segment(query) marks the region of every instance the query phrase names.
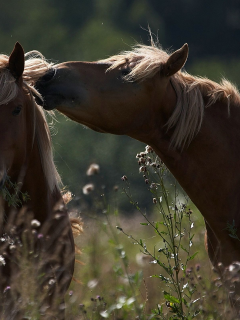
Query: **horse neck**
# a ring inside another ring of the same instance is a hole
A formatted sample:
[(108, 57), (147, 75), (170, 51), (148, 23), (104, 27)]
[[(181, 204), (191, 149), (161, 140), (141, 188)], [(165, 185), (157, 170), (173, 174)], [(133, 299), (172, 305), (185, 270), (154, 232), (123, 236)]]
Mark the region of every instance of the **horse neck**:
[(63, 200), (59, 189), (57, 185), (55, 187), (52, 191), (47, 180), (46, 174), (44, 170), (40, 155), (39, 146), (37, 139), (35, 138), (32, 148), (31, 152), (27, 161), (27, 165), (24, 178), (23, 176), (23, 183), (21, 191), (28, 194), (30, 199), (27, 203), (28, 209), (34, 213), (34, 217), (41, 222), (49, 218), (58, 208), (58, 207), (63, 206)]
[[(170, 141), (169, 137), (161, 138), (156, 134), (150, 144), (175, 177), (205, 218), (209, 230), (211, 230), (211, 243), (216, 243), (215, 250), (217, 245), (222, 248), (222, 252), (226, 249), (224, 245), (232, 241), (226, 230), (228, 224), (234, 222), (240, 232), (240, 217), (239, 213), (240, 203), (239, 189), (240, 181), (240, 174), (237, 169), (239, 164), (240, 152), (238, 146), (240, 142), (240, 133), (239, 128), (240, 110), (238, 105), (230, 105), (230, 116), (228, 116), (228, 106), (226, 102), (222, 101), (218, 101), (214, 104), (204, 110), (204, 117), (200, 131), (187, 148), (182, 150), (177, 150), (170, 147)], [(227, 258), (219, 254), (218, 261), (222, 261), (226, 264), (231, 263), (232, 255)], [(235, 259), (240, 260), (240, 254)]]

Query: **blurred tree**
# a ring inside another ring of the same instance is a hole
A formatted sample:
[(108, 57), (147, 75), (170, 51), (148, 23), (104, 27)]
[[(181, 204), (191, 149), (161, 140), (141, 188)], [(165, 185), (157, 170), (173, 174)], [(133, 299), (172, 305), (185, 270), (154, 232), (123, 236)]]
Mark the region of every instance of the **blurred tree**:
[[(25, 51), (36, 49), (42, 52), (47, 58), (55, 61), (78, 60), (95, 60), (105, 58), (120, 51), (128, 49), (138, 41), (149, 45), (148, 25), (159, 40), (164, 48), (177, 49), (188, 41), (190, 48), (189, 58), (185, 68), (194, 74), (208, 76), (212, 79), (219, 80), (222, 75), (240, 85), (240, 61), (239, 57), (240, 47), (240, 8), (238, 0), (214, 0), (210, 1), (184, 0), (100, 0), (90, 0), (86, 1), (72, 0), (43, 0), (39, 1), (25, 0), (10, 0), (0, 2), (0, 34), (1, 52), (10, 54), (16, 40), (24, 46)], [(82, 186), (91, 179), (84, 174), (90, 162), (98, 162), (102, 168), (99, 178), (110, 190), (114, 184), (121, 183), (120, 178), (124, 174), (132, 177), (132, 191), (145, 187), (137, 174), (138, 169), (134, 155), (145, 148), (142, 144), (129, 138), (96, 133), (59, 116), (55, 127), (58, 132), (53, 138), (56, 162), (65, 184), (79, 197), (82, 193)], [(147, 206), (148, 201), (141, 196), (143, 203)], [(126, 208), (126, 201), (122, 201), (122, 207)]]

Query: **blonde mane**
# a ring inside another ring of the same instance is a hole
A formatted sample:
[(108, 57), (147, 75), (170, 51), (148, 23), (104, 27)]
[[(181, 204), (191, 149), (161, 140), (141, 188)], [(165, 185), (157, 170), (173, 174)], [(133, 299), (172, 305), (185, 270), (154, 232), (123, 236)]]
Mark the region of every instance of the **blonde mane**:
[[(32, 105), (34, 131), (33, 134), (38, 146), (40, 156), (44, 174), (50, 189), (52, 191), (57, 188), (61, 180), (54, 164), (51, 143), (51, 136), (48, 124), (46, 119), (45, 112), (41, 107), (36, 104), (33, 94), (41, 97), (33, 86), (35, 82), (49, 70), (53, 65), (47, 62), (39, 52), (33, 51), (25, 54), (25, 67), (23, 75), (24, 86), (30, 96)], [(14, 78), (8, 69), (8, 65), (9, 57), (5, 55), (0, 55), (0, 106), (8, 103), (16, 97), (18, 93), (18, 87)]]
[[(193, 76), (184, 71), (179, 71), (171, 77), (171, 82), (177, 94), (177, 103), (173, 113), (166, 125), (167, 129), (174, 128), (171, 143), (171, 147), (181, 149), (188, 146), (192, 140), (200, 130), (202, 124), (205, 108), (210, 106), (218, 100), (227, 103), (228, 113), (230, 116), (230, 104), (240, 104), (240, 97), (237, 88), (231, 83), (223, 78), (220, 84), (206, 78)], [(152, 77), (160, 71), (164, 63), (168, 60), (169, 54), (162, 50), (160, 46), (152, 42), (151, 46), (138, 45), (134, 47), (132, 51), (126, 51), (98, 62), (105, 63), (110, 63), (109, 71), (116, 68), (129, 68), (129, 73), (123, 78), (127, 81), (142, 81)], [(204, 100), (208, 100), (207, 104)]]

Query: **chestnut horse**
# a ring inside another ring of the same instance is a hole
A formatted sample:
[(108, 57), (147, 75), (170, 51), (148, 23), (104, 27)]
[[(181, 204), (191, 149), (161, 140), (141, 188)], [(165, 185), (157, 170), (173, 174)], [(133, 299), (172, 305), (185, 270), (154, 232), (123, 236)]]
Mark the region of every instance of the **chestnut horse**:
[(198, 208), (204, 217), (206, 225), (206, 242), (208, 253), (213, 265), (217, 267), (220, 262), (226, 267), (235, 261), (240, 261), (240, 241), (230, 236), (227, 226), (235, 224), (236, 236), (240, 237), (240, 171), (238, 170), (240, 155), (240, 96), (235, 86), (225, 79), (219, 84), (205, 78), (195, 77), (181, 70), (188, 58), (188, 44), (169, 55), (154, 43), (151, 46), (138, 45), (130, 51), (96, 62), (67, 62), (56, 65), (37, 82), (36, 86), (43, 98), (43, 107), (48, 110), (56, 109), (73, 120), (89, 127), (96, 131), (121, 135), (127, 135), (151, 146), (166, 165)]
[[(44, 315), (44, 319), (64, 319), (64, 295), (71, 281), (74, 268), (74, 241), (67, 211), (58, 185), (60, 180), (53, 161), (50, 133), (43, 110), (35, 102), (33, 94), (37, 95), (36, 91), (31, 85), (34, 75), (38, 77), (46, 72), (48, 65), (41, 59), (31, 58), (25, 61), (24, 52), (20, 44), (16, 43), (15, 47), (10, 56), (0, 55), (0, 146), (0, 189), (1, 202), (0, 221), (1, 243), (0, 252), (0, 319), (21, 319), (26, 317), (30, 307), (30, 299), (33, 299), (31, 306), (39, 304), (39, 314)], [(28, 259), (35, 262), (27, 269), (26, 258), (26, 251)], [(29, 291), (33, 283), (36, 283), (35, 292)], [(33, 255), (31, 249), (35, 250)]]

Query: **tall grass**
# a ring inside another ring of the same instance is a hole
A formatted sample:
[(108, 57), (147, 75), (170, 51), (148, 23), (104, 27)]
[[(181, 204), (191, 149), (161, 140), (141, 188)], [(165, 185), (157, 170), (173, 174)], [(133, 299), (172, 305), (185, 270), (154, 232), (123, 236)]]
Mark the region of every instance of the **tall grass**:
[[(211, 266), (204, 248), (204, 224), (200, 214), (181, 189), (159, 158), (155, 155), (150, 147), (138, 154), (137, 159), (140, 173), (146, 186), (146, 195), (152, 203), (152, 207), (149, 211), (141, 207), (141, 201), (135, 199), (137, 192), (131, 189), (131, 180), (123, 175), (120, 187), (115, 186), (110, 199), (105, 193), (105, 188), (97, 175), (99, 166), (92, 166), (90, 177), (91, 181), (83, 190), (88, 204), (82, 207), (82, 215), (85, 225), (83, 234), (76, 238), (76, 244), (82, 250), (82, 254), (76, 254), (75, 275), (65, 297), (66, 305), (59, 303), (69, 320), (93, 320), (104, 319), (121, 320), (142, 319), (182, 320), (199, 319), (203, 320), (220, 319), (238, 319), (229, 304), (229, 293), (223, 285), (223, 280)], [(16, 259), (18, 267), (14, 283), (9, 286), (2, 287), (1, 300), (6, 303), (12, 288), (17, 288), (17, 300), (21, 307), (22, 317), (26, 319), (43, 319), (46, 312), (43, 307), (44, 294), (49, 294), (48, 287), (53, 285), (51, 275), (42, 275), (46, 284), (44, 293), (43, 286), (39, 287), (39, 272), (36, 272), (35, 248), (30, 246), (31, 241), (24, 241), (24, 237), (18, 242)], [(118, 199), (122, 196), (128, 197), (132, 205), (132, 212), (123, 214), (118, 211)], [(240, 265), (236, 264), (227, 270), (227, 278), (230, 284), (234, 285), (234, 281), (239, 281)], [(37, 228), (30, 224), (26, 232), (26, 237), (39, 235)], [(0, 320), (17, 319), (17, 316), (2, 313)], [(4, 255), (0, 253), (0, 264), (4, 262)], [(52, 257), (44, 256), (43, 261), (47, 261)], [(50, 314), (48, 319), (54, 319)]]

